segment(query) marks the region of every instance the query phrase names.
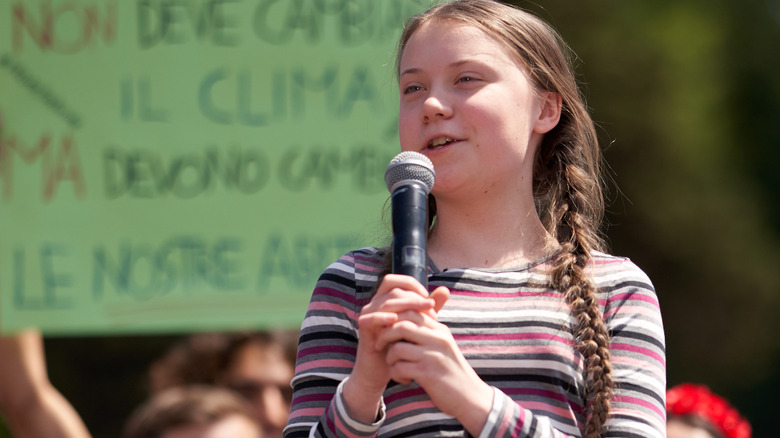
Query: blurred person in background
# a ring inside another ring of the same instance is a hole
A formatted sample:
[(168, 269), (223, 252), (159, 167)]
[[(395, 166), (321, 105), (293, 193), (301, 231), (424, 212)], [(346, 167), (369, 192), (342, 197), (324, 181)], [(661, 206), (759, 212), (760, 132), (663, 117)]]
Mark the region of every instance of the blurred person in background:
[(169, 388), (195, 384), (224, 386), (243, 396), (250, 404), (257, 421), (261, 424), (266, 438), (280, 437), (288, 418), (292, 393), (290, 382), (293, 376), (298, 333), (286, 331), (264, 332), (234, 332), (193, 334), (174, 346), (161, 358), (151, 365), (149, 372), (151, 393), (156, 393)]
[(46, 366), (42, 335), (38, 329), (32, 328), (20, 332), (14, 335), (0, 336), (0, 412), (4, 417), (10, 431), (15, 438), (89, 438), (90, 434), (81, 418), (74, 408), (50, 382)]
[(194, 385), (166, 389), (157, 393), (134, 411), (127, 421), (123, 436), (125, 438), (264, 438), (260, 426), (256, 420), (248, 402), (233, 392), (223, 387)]
[(748, 421), (741, 416), (725, 399), (711, 392), (707, 386), (685, 383), (674, 387), (667, 392), (667, 438), (751, 438), (751, 427)]

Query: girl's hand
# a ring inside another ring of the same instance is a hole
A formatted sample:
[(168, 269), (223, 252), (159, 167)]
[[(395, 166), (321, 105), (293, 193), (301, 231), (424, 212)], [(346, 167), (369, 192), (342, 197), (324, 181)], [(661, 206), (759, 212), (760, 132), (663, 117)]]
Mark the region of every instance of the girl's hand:
[(382, 394), (390, 378), (390, 368), (386, 360), (387, 345), (377, 348), (377, 339), (382, 330), (392, 326), (398, 319), (399, 313), (410, 312), (434, 316), (436, 312), (446, 300), (442, 301), (442, 293), (439, 292), (429, 297), (427, 291), (418, 281), (408, 276), (388, 274), (384, 278), (371, 302), (364, 306), (358, 319), (359, 339), (355, 364), (349, 379), (343, 387), (344, 399), (351, 416), (361, 421), (371, 423), (375, 421)]
[(453, 416), (474, 436), (478, 436), (486, 421), (493, 403), (493, 389), (482, 380), (468, 363), (458, 347), (448, 327), (438, 322), (430, 312), (405, 311), (399, 314), (398, 321), (382, 331), (377, 340), (377, 348), (381, 350), (387, 349), (387, 364), (391, 378), (400, 383), (417, 382), (426, 392), (436, 406), (443, 412)]

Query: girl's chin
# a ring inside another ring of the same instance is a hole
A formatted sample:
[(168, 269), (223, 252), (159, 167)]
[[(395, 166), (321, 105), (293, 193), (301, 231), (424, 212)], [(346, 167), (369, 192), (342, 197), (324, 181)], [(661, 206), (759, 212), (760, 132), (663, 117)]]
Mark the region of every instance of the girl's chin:
[(463, 182), (453, 178), (449, 178), (442, 173), (442, 174), (437, 173), (435, 183), (433, 188), (431, 194), (438, 199), (455, 198), (465, 194), (464, 191)]

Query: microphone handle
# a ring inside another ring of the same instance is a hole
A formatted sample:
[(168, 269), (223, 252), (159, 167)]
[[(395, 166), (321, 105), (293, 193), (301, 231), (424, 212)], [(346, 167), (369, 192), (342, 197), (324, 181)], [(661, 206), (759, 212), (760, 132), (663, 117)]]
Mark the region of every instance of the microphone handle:
[(392, 268), (392, 273), (412, 276), (427, 289), (427, 245), (428, 215), (427, 188), (422, 182), (412, 180), (396, 188), (392, 193), (391, 198), (393, 237), (392, 249), (393, 253)]

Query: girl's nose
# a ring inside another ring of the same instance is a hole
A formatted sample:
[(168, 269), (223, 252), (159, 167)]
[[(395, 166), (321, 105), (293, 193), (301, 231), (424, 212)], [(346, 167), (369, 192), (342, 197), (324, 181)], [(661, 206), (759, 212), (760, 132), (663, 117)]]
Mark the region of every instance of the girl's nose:
[(423, 110), (422, 115), (423, 121), (427, 123), (436, 119), (447, 118), (452, 115), (452, 110), (450, 105), (448, 105), (440, 96), (428, 95), (423, 104)]

